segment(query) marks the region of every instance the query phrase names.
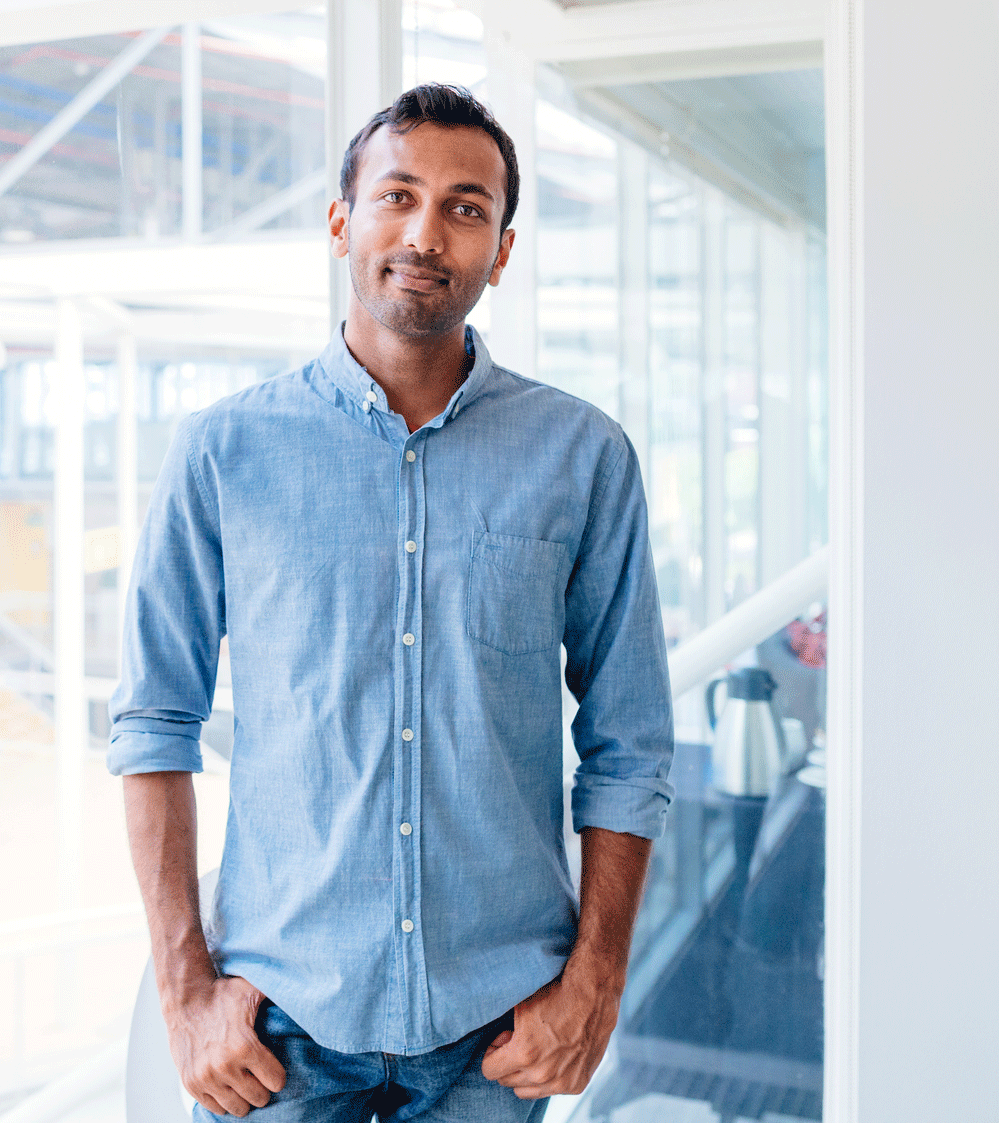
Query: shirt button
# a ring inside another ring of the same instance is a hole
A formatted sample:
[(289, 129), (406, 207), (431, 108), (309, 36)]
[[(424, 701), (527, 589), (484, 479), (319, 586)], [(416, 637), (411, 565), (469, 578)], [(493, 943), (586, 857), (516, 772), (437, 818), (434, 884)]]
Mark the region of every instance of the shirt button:
[(411, 824), (407, 822), (403, 822), (400, 826), (400, 831), (403, 836), (408, 836), (412, 834), (413, 828)]
[(405, 633), (402, 638), (404, 645), (408, 646), (412, 646), (415, 642), (415, 636), (410, 633)]
[(368, 402), (374, 404), (377, 400), (377, 394), (373, 390), (369, 390), (366, 394), (366, 398)]
[(416, 457), (416, 454), (414, 450), (411, 449), (406, 451), (406, 460), (411, 463), (415, 461)]
[(407, 933), (411, 933), (414, 929), (414, 924), (411, 919), (406, 918), (401, 923), (401, 927), (403, 931)]
[(404, 728), (402, 731), (402, 739), (407, 742), (413, 741), (414, 735), (412, 730), (408, 728)]
[(417, 546), (416, 541), (410, 540), (405, 543), (405, 548), (408, 553), (413, 553), (417, 550)]
[(365, 400), (362, 404), (362, 408), (365, 412), (369, 412), (371, 408), (371, 404), (369, 400)]

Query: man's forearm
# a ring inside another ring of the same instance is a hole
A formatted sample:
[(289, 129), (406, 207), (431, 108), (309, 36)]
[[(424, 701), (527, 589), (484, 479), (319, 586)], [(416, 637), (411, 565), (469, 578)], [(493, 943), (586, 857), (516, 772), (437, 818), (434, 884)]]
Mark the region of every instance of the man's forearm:
[(623, 990), (634, 923), (641, 900), (652, 847), (650, 840), (633, 835), (614, 832), (594, 827), (586, 827), (581, 832), (582, 865), (580, 891), (580, 918), (576, 943), (565, 972), (571, 976), (581, 969), (594, 972), (619, 992)]
[(190, 772), (154, 772), (123, 777), (126, 818), (133, 862), (147, 913), (157, 984), (165, 1009), (176, 1003), (182, 1003), (191, 990), (202, 988), (217, 976), (204, 939), (199, 909), (196, 849), (197, 836), (195, 798)]
[(481, 1068), (486, 1078), (513, 1088), (519, 1098), (536, 1099), (556, 1094), (577, 1094), (583, 1090), (601, 1060), (616, 1022), (626, 975), (629, 947), (651, 851), (650, 840), (591, 827), (581, 831), (582, 861), (580, 922), (575, 946), (560, 976), (515, 1006), (514, 1032), (504, 1031), (488, 1048)]

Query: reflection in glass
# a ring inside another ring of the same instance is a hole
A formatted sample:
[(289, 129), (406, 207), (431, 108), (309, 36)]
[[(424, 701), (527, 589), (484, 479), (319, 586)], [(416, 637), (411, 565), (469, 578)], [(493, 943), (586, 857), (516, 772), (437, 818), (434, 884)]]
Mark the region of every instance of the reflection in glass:
[(616, 418), (619, 404), (617, 279), (617, 144), (605, 133), (544, 99), (537, 104), (538, 223), (537, 234), (538, 378), (592, 402)]
[[(629, 435), (645, 452), (652, 546), (668, 643), (680, 644), (785, 572), (825, 541), (827, 428), (821, 75), (820, 71), (608, 87), (576, 111), (611, 142), (617, 128), (646, 142), (648, 370), (597, 375), (601, 360), (577, 345), (558, 383), (615, 414), (615, 403), (641, 390), (620, 380), (647, 378), (646, 411), (629, 419)], [(822, 1115), (825, 649), (825, 609), (818, 603), (718, 671), (713, 731), (701, 687), (675, 700), (679, 742), (671, 778), (677, 790), (663, 838), (657, 841), (636, 932), (621, 1019), (610, 1056), (579, 1103), (559, 1109), (574, 1122), (665, 1123), (820, 1120)], [(601, 164), (591, 152), (561, 192), (573, 200), (542, 220), (538, 246), (559, 221), (583, 243), (601, 216), (606, 231), (603, 252), (580, 264), (565, 252), (539, 255), (541, 279), (560, 269), (579, 293), (602, 269), (609, 292), (615, 280), (614, 192), (605, 189), (601, 211), (594, 196)], [(754, 785), (734, 785), (739, 755), (758, 758)], [(613, 329), (613, 293), (604, 313)], [(649, 124), (665, 144), (650, 143)]]

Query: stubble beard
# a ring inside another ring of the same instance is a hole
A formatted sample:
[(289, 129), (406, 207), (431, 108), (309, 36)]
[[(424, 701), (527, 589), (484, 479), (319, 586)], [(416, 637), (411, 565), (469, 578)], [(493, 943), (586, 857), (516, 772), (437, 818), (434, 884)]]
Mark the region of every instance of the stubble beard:
[(439, 293), (424, 294), (400, 289), (396, 298), (385, 294), (384, 287), (393, 283), (385, 278), (392, 263), (405, 264), (439, 273), (441, 269), (432, 262), (423, 261), (415, 253), (376, 263), (358, 262), (352, 254), (348, 260), (353, 288), (358, 299), (372, 317), (389, 330), (414, 338), (424, 338), (449, 334), (461, 325), (482, 294), (493, 268), (480, 277), (469, 279), (453, 273), (448, 274), (448, 282)]

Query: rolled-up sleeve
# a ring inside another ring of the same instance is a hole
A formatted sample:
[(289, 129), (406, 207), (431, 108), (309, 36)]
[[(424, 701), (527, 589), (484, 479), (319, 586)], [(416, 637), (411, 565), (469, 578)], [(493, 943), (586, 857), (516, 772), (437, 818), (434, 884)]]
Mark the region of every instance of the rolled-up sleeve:
[(218, 501), (195, 457), (194, 417), (183, 420), (169, 449), (152, 494), (136, 552), (126, 605), (121, 680), (108, 705), (112, 725), (107, 767), (115, 775), (160, 771), (201, 772), (200, 729), (211, 713), (221, 637), (225, 634), (225, 599)]
[(566, 682), (580, 705), (571, 730), (580, 759), (572, 793), (573, 829), (592, 826), (653, 839), (661, 834), (672, 789), (667, 781), (673, 750), (673, 722), (665, 643), (648, 534), (646, 505), (637, 455), (621, 431), (606, 452), (604, 470), (593, 491), (588, 521), (566, 594)]

